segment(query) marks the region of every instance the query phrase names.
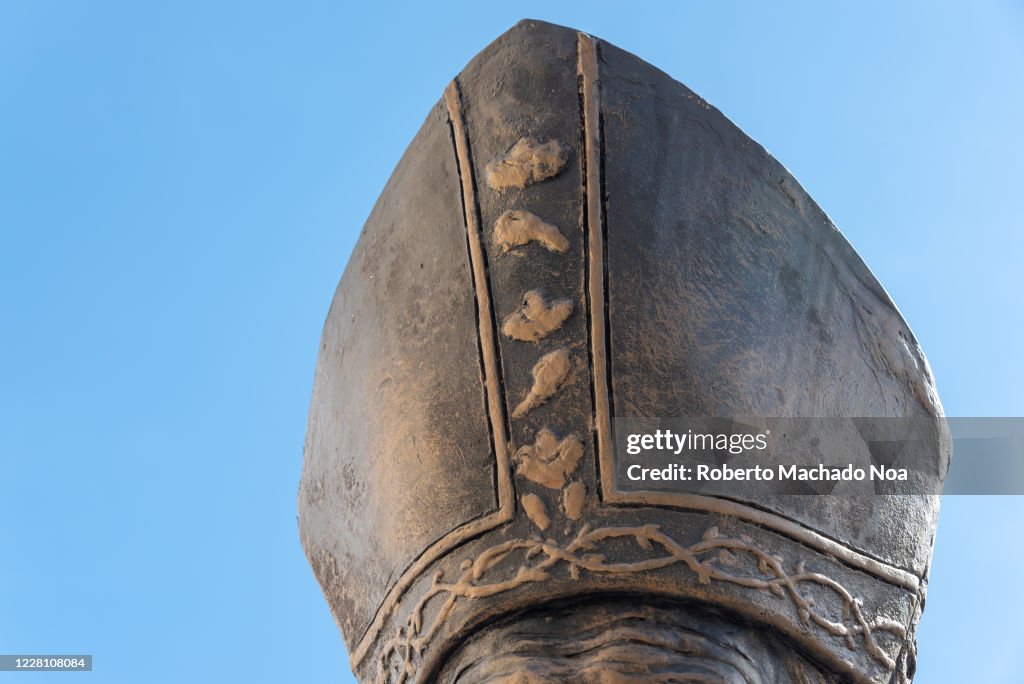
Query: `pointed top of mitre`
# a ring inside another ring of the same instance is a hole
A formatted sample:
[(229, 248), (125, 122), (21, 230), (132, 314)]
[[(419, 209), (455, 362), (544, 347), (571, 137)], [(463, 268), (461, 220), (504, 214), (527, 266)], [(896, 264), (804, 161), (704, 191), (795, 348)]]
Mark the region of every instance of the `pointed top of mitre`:
[[(428, 681), (445, 655), (477, 627), (540, 602), (613, 591), (703, 602), (779, 630), (805, 651), (858, 681), (888, 682), (909, 667), (930, 556), (937, 502), (919, 497), (847, 499), (681, 497), (622, 489), (609, 442), (613, 416), (938, 416), (942, 413), (925, 357), (893, 302), (843, 236), (785, 168), (702, 98), (641, 59), (585, 33), (525, 19), (488, 46), (452, 82), (403, 156), (371, 214), (340, 282), (324, 330), (311, 407), (299, 501), (302, 542), (363, 679)], [(778, 571), (782, 583), (808, 570), (824, 580), (795, 593), (771, 591), (764, 574), (712, 581), (704, 565), (655, 558), (668, 541), (684, 555), (715, 544), (735, 547)], [(933, 459), (941, 472), (949, 455), (937, 438)], [(623, 529), (635, 531), (632, 544), (612, 544)]]

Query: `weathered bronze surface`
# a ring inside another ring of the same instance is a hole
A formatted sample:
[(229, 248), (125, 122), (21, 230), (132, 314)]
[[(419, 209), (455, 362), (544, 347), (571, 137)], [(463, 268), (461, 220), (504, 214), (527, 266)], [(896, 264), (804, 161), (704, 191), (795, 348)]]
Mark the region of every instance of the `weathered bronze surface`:
[[(752, 496), (747, 500), (619, 489), (611, 462), (611, 418), (624, 416), (942, 416), (926, 359), (890, 298), (828, 218), (778, 162), (699, 96), (636, 57), (583, 33), (526, 20), (491, 44), (453, 81), (402, 158), (367, 222), (336, 293), (324, 329), (313, 393), (299, 502), (302, 544), (350, 649), (352, 667), (362, 682), (908, 681), (914, 670), (914, 632), (922, 608), (938, 504), (937, 497)], [(942, 447), (933, 454), (941, 471), (949, 455)]]

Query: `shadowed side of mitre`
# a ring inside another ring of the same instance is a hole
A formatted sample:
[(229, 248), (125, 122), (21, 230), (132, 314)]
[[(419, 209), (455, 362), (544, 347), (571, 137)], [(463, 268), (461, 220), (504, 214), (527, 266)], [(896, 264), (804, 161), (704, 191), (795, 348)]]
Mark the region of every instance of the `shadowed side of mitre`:
[[(653, 636), (655, 652), (672, 639), (695, 647), (661, 654), (682, 673), (708, 657), (750, 677), (726, 681), (770, 681), (783, 671), (865, 682), (906, 681), (913, 673), (913, 634), (921, 608), (938, 502), (926, 497), (713, 497), (631, 489), (616, 480), (611, 437), (612, 416), (940, 416), (940, 407), (923, 353), (893, 303), (843, 237), (786, 170), (709, 104), (655, 68), (589, 35), (526, 20), (491, 44), (452, 82), (397, 167), (361, 234), (329, 312), (318, 360), (299, 498), (302, 544), (348, 644), (354, 669), (362, 681), (486, 680), (518, 655), (499, 646), (519, 616), (571, 602), (593, 618), (602, 657), (619, 657), (607, 634), (621, 628)], [(523, 665), (530, 672), (562, 672), (555, 641), (548, 661), (541, 638)], [(941, 476), (949, 457), (938, 431), (921, 457)], [(747, 651), (776, 659), (760, 670), (743, 670)], [(623, 597), (646, 610), (626, 616), (611, 605)], [(649, 676), (624, 662), (622, 677)], [(590, 634), (588, 624), (564, 625)]]

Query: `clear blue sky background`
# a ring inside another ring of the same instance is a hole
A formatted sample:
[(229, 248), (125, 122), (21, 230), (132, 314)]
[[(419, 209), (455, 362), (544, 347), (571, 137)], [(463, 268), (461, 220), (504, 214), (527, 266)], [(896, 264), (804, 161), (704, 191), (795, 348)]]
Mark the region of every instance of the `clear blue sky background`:
[[(0, 652), (94, 653), (92, 675), (37, 675), (41, 680), (121, 682), (349, 682), (343, 645), (298, 544), (295, 502), (306, 416), (319, 334), (331, 297), (359, 230), (394, 165), (449, 79), (496, 35), (527, 15), (578, 27), (641, 55), (696, 90), (776, 155), (831, 215), (901, 307), (929, 355), (949, 415), (1022, 415), (1022, 184), (1024, 173), (1024, 5), (1018, 0), (943, 2), (520, 2), (516, 3), (168, 2), (0, 0)], [(1024, 682), (1020, 634), (1023, 501), (1018, 498), (948, 497), (945, 501), (921, 641), (919, 682)]]

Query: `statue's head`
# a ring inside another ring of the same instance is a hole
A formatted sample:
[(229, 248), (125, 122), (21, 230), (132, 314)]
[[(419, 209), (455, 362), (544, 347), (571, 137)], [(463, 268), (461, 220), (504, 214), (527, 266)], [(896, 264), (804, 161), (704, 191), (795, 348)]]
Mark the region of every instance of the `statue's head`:
[[(939, 418), (942, 412), (924, 356), (892, 301), (829, 219), (779, 163), (700, 97), (645, 62), (609, 44), (565, 28), (526, 20), (492, 43), (451, 83), (399, 163), (366, 224), (331, 305), (319, 351), (299, 498), (302, 543), (347, 644), (360, 681), (557, 682), (906, 680), (913, 674), (913, 636), (923, 603), (938, 503), (935, 496), (697, 495), (623, 480), (613, 449), (614, 417), (718, 416)], [(926, 458), (941, 476), (949, 459), (947, 444), (937, 427)]]

